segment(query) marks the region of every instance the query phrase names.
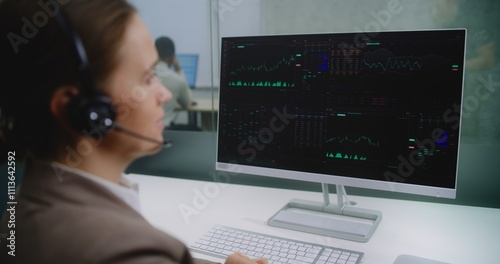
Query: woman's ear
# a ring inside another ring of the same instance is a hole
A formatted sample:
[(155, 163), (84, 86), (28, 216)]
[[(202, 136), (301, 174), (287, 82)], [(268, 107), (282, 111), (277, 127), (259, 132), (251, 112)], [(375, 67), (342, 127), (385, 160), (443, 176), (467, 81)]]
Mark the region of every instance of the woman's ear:
[(61, 86), (56, 89), (53, 93), (50, 99), (50, 109), (51, 113), (59, 122), (68, 124), (68, 107), (71, 102), (78, 94), (78, 89), (73, 86)]

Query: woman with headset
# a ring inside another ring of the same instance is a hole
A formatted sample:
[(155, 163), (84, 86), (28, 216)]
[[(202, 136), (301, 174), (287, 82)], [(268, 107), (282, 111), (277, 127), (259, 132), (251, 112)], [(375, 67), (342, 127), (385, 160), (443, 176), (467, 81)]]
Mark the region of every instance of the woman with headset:
[[(141, 216), (137, 191), (124, 175), (126, 167), (137, 158), (158, 152), (163, 146), (163, 104), (171, 99), (172, 95), (156, 78), (154, 70), (158, 57), (151, 35), (133, 7), (124, 0), (2, 0), (0, 4), (0, 20), (2, 79), (3, 84), (0, 90), (0, 138), (3, 154), (8, 153), (9, 162), (25, 161), (25, 172), (20, 186), (16, 191), (15, 213), (8, 211), (4, 214), (0, 233), (15, 237), (15, 242), (2, 246), (1, 263), (202, 263), (207, 261), (192, 258), (186, 246), (174, 238), (154, 228)], [(226, 263), (266, 263), (265, 259), (254, 259), (235, 253), (227, 258)]]

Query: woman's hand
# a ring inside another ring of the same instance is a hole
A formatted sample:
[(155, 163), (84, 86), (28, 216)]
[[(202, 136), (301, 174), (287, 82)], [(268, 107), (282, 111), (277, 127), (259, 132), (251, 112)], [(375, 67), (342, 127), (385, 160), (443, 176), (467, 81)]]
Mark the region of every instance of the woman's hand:
[(268, 262), (266, 259), (262, 258), (250, 258), (238, 252), (230, 255), (229, 255), (225, 262), (225, 264), (267, 264)]

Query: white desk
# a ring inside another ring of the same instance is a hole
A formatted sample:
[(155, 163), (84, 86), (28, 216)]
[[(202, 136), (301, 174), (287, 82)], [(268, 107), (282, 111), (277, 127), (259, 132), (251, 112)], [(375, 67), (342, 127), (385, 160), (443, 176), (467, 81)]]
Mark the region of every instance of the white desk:
[[(204, 98), (193, 98), (193, 101), (197, 103), (190, 105), (186, 108), (182, 108), (178, 105), (176, 111), (188, 111), (188, 126), (192, 128), (198, 128), (198, 112), (201, 116), (201, 122), (202, 130), (207, 131), (211, 131), (212, 129), (213, 112), (217, 115), (218, 109), (218, 103), (219, 105), (218, 99)], [(217, 123), (215, 119), (215, 124)]]
[(210, 98), (193, 98), (193, 101), (197, 104), (188, 106), (186, 110), (189, 111), (196, 112), (200, 112), (204, 113), (205, 112), (209, 112), (211, 113), (213, 111), (217, 112), (218, 110), (218, 103), (219, 105), (218, 99), (211, 100), (213, 99)]
[[(266, 220), (292, 198), (321, 201), (322, 193), (227, 184), (217, 184), (213, 182), (195, 181), (133, 174), (129, 174), (130, 179), (139, 183), (141, 201), (143, 214), (156, 227), (178, 238), (186, 244), (190, 244), (200, 236), (214, 224), (222, 224), (263, 233), (353, 250), (365, 252), (363, 264), (392, 264), (399, 254), (408, 254), (455, 264), (485, 263), (500, 263), (500, 209), (473, 207), (365, 197), (349, 197), (357, 202), (359, 207), (380, 210), (383, 214), (381, 222), (370, 241), (365, 243), (355, 242), (268, 226)], [(193, 214), (185, 218), (179, 209), (191, 207)], [(215, 260), (208, 256), (193, 254), (195, 256)]]

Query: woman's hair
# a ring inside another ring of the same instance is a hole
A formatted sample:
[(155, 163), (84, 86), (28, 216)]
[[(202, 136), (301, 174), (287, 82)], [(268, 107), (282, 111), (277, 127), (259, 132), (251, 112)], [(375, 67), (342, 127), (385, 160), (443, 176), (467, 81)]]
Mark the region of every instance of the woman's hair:
[(76, 56), (71, 43), (56, 20), (57, 13), (63, 10), (71, 23), (71, 26), (83, 42), (90, 66), (90, 71), (97, 90), (102, 89), (101, 85), (118, 65), (118, 50), (128, 23), (136, 10), (125, 0), (0, 0), (0, 7), (0, 63), (2, 71), (0, 94), (0, 144), (3, 157), (7, 151), (16, 151), (16, 158), (21, 160), (27, 153), (43, 159), (54, 155), (54, 146), (57, 141), (59, 128), (49, 109), (49, 101), (52, 94), (59, 86), (70, 85), (80, 88), (82, 82), (77, 66)]
[(173, 40), (170, 38), (165, 36), (161, 36), (155, 40), (155, 45), (160, 58), (163, 59), (167, 58), (175, 54), (175, 46)]

